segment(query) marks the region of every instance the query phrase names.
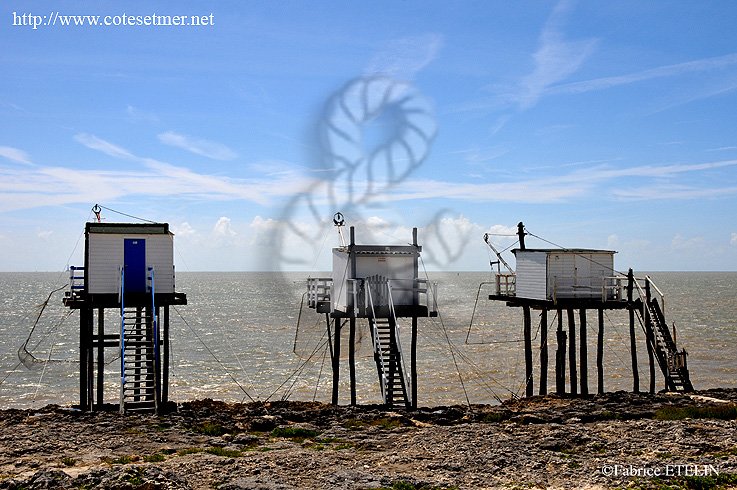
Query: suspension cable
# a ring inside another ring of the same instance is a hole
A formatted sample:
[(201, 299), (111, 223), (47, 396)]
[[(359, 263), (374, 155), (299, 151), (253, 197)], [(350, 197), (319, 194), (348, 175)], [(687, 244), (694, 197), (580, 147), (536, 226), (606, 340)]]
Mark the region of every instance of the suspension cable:
[[(468, 405), (471, 405), (460, 368), (456, 356), (458, 353), (458, 357), (465, 362), (476, 369), (478, 369), (471, 360), (456, 347), (453, 344), (449, 336), (446, 328), (442, 319), (442, 315), (438, 311), (438, 317), (442, 331), (443, 336), (448, 345), (455, 368), (457, 373)], [(424, 261), (420, 255), (420, 261), (426, 278), (429, 282), (429, 276)], [(501, 399), (492, 388), (486, 385), (487, 388), (495, 399), (501, 403)], [(436, 323), (435, 321), (431, 316), (432, 323)], [(508, 388), (499, 385), (511, 392)], [(492, 379), (493, 382), (499, 383)]]
[(328, 349), (323, 349), (323, 352), (321, 364), (313, 396), (313, 402), (316, 401), (317, 395), (318, 390), (324, 367), (327, 356)]
[(111, 208), (101, 205), (97, 204), (96, 206), (98, 206), (101, 208), (114, 213), (134, 219), (154, 224), (158, 222), (147, 219), (128, 214), (120, 211), (115, 210)]
[[(308, 358), (303, 361), (274, 391), (263, 401), (268, 401), (283, 387), (294, 377), (299, 377), (304, 369), (306, 365), (318, 351), (326, 346), (330, 339), (324, 340), (327, 333), (327, 329), (318, 341), (318, 343), (311, 353)], [(288, 391), (294, 386), (295, 380)]]
[[(605, 264), (600, 263), (582, 254), (577, 253), (576, 255), (586, 260), (603, 268), (611, 271), (618, 274), (622, 275), (626, 275), (626, 274), (611, 267)], [(570, 248), (564, 247), (541, 237), (530, 232), (525, 227), (525, 232), (529, 235), (536, 238), (564, 251), (571, 252), (575, 252), (575, 250)]]
[(242, 385), (238, 381), (229, 371), (227, 368), (206, 344), (196, 331), (189, 323), (174, 305), (173, 308), (185, 324), (195, 336), (198, 340), (205, 348), (210, 355), (211, 355), (224, 371), (243, 392), (252, 402), (256, 401)]

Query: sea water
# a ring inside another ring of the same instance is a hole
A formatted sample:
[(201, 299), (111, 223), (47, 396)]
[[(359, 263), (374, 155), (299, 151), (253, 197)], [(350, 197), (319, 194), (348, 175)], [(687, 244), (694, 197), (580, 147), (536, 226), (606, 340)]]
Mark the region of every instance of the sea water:
[[(332, 379), (326, 319), (302, 303), (308, 273), (216, 272), (186, 272), (177, 274), (177, 290), (187, 294), (189, 304), (171, 309), (171, 350), (170, 399), (177, 401), (206, 398), (234, 401), (265, 400), (330, 400)], [(429, 272), (429, 280), (437, 285), (438, 318), (419, 319), (417, 356), (419, 405), (432, 406), (465, 403), (493, 403), (524, 394), (524, 345), (522, 341), (522, 311), (488, 299), (492, 289), (490, 273)], [(79, 316), (62, 305), (63, 290), (54, 294), (38, 319), (40, 307), (52, 290), (67, 283), (66, 273), (0, 273), (0, 408), (23, 408), (78, 403)], [(676, 325), (678, 346), (686, 348), (694, 388), (737, 387), (737, 272), (662, 272), (650, 274), (665, 296), (666, 321)], [(606, 311), (604, 338), (604, 380), (606, 391), (632, 390), (633, 384), (627, 311)], [(369, 333), (365, 321), (359, 320), (357, 339), (357, 395), (360, 403), (375, 403), (381, 400)], [(120, 362), (117, 348), (105, 348), (105, 402), (117, 403), (120, 384)], [(589, 312), (587, 329), (589, 392), (596, 392), (596, 342), (598, 326), (596, 312)], [(553, 391), (557, 319), (552, 311), (548, 316), (548, 388)], [(638, 374), (642, 391), (649, 387), (648, 361), (643, 332), (637, 322)], [(347, 327), (342, 335), (340, 403), (348, 403)], [(537, 393), (540, 376), (540, 336), (538, 312), (533, 311), (534, 385)], [(400, 323), (402, 347), (409, 362), (409, 321)], [(117, 332), (116, 310), (106, 310), (106, 333)], [(25, 342), (35, 361), (21, 364), (18, 352)], [(657, 389), (663, 389), (662, 375), (657, 370)]]

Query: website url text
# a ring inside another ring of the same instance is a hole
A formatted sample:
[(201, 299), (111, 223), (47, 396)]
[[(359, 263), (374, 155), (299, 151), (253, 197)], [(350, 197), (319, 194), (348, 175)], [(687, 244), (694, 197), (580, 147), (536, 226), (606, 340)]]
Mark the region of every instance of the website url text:
[(56, 10), (47, 15), (36, 15), (32, 13), (19, 13), (14, 11), (12, 25), (30, 27), (35, 31), (40, 27), (83, 27), (87, 26), (114, 27), (124, 26), (128, 27), (143, 26), (147, 27), (156, 26), (190, 26), (195, 27), (214, 26), (214, 14), (204, 15), (161, 15), (157, 14), (143, 15), (129, 15), (124, 13), (119, 15), (62, 15)]

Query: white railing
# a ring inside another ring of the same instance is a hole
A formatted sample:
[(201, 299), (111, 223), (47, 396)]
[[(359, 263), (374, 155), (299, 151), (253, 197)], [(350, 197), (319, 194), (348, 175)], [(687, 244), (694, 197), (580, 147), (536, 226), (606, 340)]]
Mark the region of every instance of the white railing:
[[(388, 293), (390, 313), (394, 321), (394, 334), (398, 360), (401, 365), (403, 379), (406, 397), (412, 407), (410, 383), (405, 364), (400, 341), (401, 334), (400, 325), (394, 308), (393, 293), (391, 281), (388, 283), (389, 295)], [(424, 292), (427, 296), (427, 291)]]
[(495, 277), (496, 295), (501, 296), (516, 296), (516, 274), (512, 273), (497, 273)]
[(368, 305), (371, 311), (370, 322), (371, 326), (374, 350), (374, 353), (379, 364), (379, 371), (381, 378), (381, 383), (380, 383), (382, 398), (386, 404), (387, 398), (387, 392), (388, 380), (386, 376), (385, 362), (380, 342), (378, 331), (378, 327), (376, 321), (376, 317), (370, 285), (366, 285), (365, 289)]
[(331, 300), (332, 278), (326, 277), (318, 278), (307, 278), (308, 307), (312, 308), (316, 308), (318, 303), (326, 302), (330, 302)]
[(564, 298), (568, 299), (572, 298), (581, 299), (589, 298), (593, 299), (598, 297), (602, 294), (597, 283), (601, 276), (560, 275), (553, 276), (552, 293), (552, 298), (554, 302)]
[(160, 354), (159, 337), (159, 328), (157, 310), (155, 299), (155, 271), (153, 267), (149, 267), (148, 270), (149, 274), (148, 278), (150, 282), (151, 306), (151, 314), (153, 331), (154, 343), (154, 397), (155, 409), (158, 414), (159, 408), (160, 391), (159, 380)]
[(119, 340), (120, 362), (121, 375), (120, 390), (120, 402), (119, 409), (121, 413), (124, 413), (124, 397), (126, 380), (125, 371), (125, 299), (125, 266), (120, 266), (120, 273), (119, 295), (120, 309), (120, 335)]
[(611, 276), (602, 278), (601, 298), (602, 302), (611, 301), (621, 301), (626, 299), (626, 290), (628, 277), (619, 275), (621, 276)]
[[(394, 308), (395, 302), (402, 306), (423, 306), (427, 308), (429, 314), (437, 312), (437, 283), (432, 283), (426, 279), (417, 278), (413, 279), (388, 279), (387, 282), (390, 292), (390, 308)], [(392, 291), (400, 292), (399, 299), (395, 300)]]
[[(81, 267), (69, 266), (69, 285), (70, 291), (68, 295), (73, 297), (78, 295), (85, 290), (85, 278), (84, 274), (85, 268)], [(82, 275), (77, 275), (81, 271)]]
[(666, 312), (665, 295), (653, 281), (651, 277), (648, 274), (645, 278), (646, 284), (650, 285), (652, 289), (654, 289), (660, 298), (660, 303), (661, 311), (664, 316)]
[(347, 286), (346, 297), (347, 299), (350, 295), (351, 301), (347, 306), (347, 312), (351, 312), (355, 316), (360, 315), (364, 308), (366, 301), (361, 302), (361, 297), (359, 294), (363, 286), (363, 280), (357, 279), (349, 279), (345, 281)]

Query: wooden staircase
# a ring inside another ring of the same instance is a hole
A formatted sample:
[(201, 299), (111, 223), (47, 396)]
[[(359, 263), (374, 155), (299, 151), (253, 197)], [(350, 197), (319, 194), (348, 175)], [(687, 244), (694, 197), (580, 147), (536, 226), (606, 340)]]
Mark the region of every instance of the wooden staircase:
[(410, 401), (400, 352), (396, 338), (396, 324), (393, 318), (369, 318), (373, 332), (375, 359), (383, 396), (384, 404), (393, 408), (410, 407)]
[(684, 349), (679, 352), (672, 336), (664, 315), (657, 300), (653, 298), (645, 301), (645, 305), (648, 314), (645, 316), (648, 328), (652, 333), (654, 343), (653, 348), (665, 380), (666, 388), (671, 391), (689, 392), (694, 390), (689, 375), (687, 364), (687, 353)]
[[(372, 339), (375, 359), (383, 401), (386, 406), (392, 408), (411, 408), (411, 398), (408, 379), (405, 372), (399, 335), (399, 329), (391, 298), (391, 290), (387, 292), (385, 284), (367, 281), (366, 288), (367, 295), (368, 319), (372, 334)], [(375, 305), (372, 290), (383, 300), (387, 299), (388, 305)], [(386, 316), (376, 314), (377, 310), (383, 313), (387, 311)]]

